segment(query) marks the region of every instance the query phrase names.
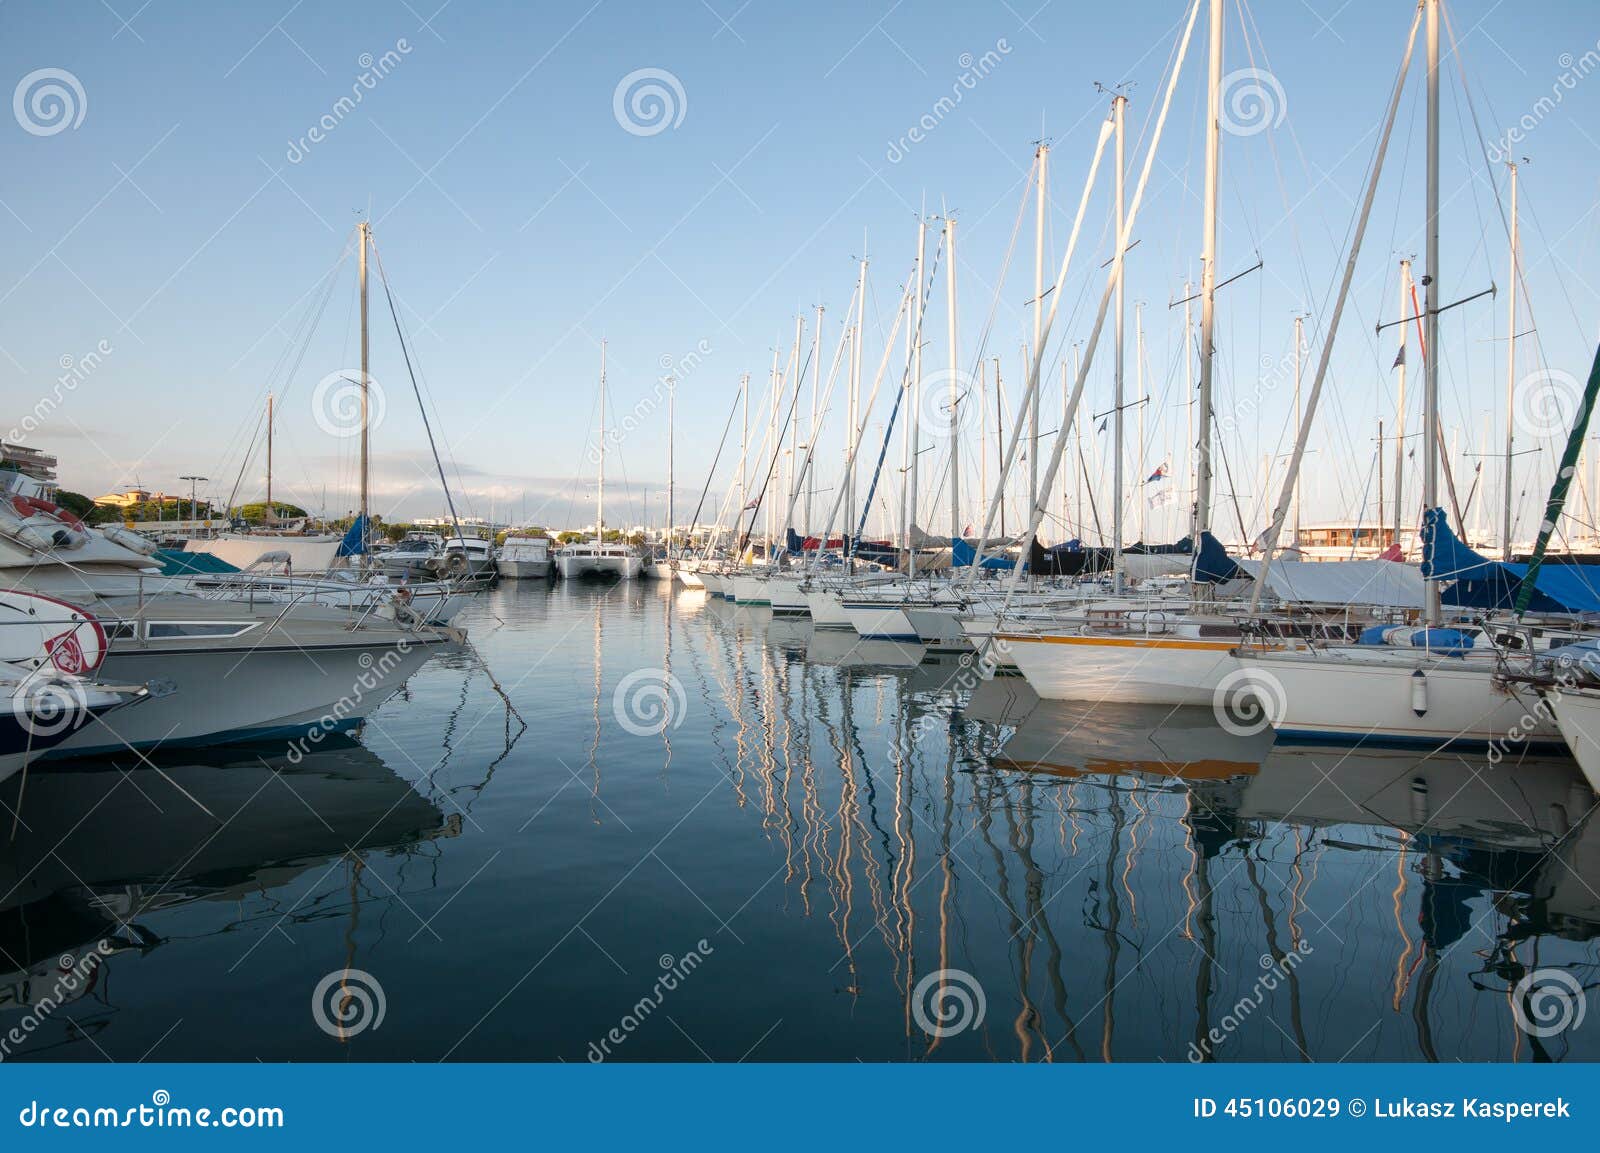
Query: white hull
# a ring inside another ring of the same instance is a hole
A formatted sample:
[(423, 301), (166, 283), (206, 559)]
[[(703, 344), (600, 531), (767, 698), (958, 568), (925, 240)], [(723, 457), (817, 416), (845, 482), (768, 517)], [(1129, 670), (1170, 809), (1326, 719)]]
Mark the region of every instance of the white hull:
[(726, 574), (702, 571), (700, 575), (702, 586), (711, 596), (721, 598), (724, 594), (725, 583), (730, 579)]
[(1167, 637), (1077, 637), (1000, 633), (999, 644), (1041, 698), (1051, 700), (1210, 707), (1222, 679), (1240, 668), (1240, 661), (1233, 653), (1233, 642), (1212, 642)]
[(223, 648), (113, 647), (98, 675), (105, 681), (130, 684), (169, 679), (177, 690), (87, 725), (52, 751), (52, 755), (82, 755), (196, 743), (278, 736), (291, 739), (311, 730), (349, 729), (366, 718), (444, 643), (442, 634), (419, 635), (406, 641), (405, 646), (352, 633), (349, 644), (301, 648), (293, 645)]
[(505, 578), (516, 579), (546, 579), (553, 573), (553, 563), (550, 559), (538, 560), (509, 560), (502, 558), (496, 562), (499, 575)]
[(917, 606), (905, 608), (904, 612), (911, 627), (916, 633), (920, 641), (931, 649), (946, 651), (967, 651), (973, 647), (962, 626), (962, 610), (954, 606)]
[(853, 629), (864, 639), (918, 642), (920, 636), (901, 607), (893, 604), (847, 603), (843, 607), (844, 613)]
[(843, 607), (843, 600), (837, 592), (824, 589), (814, 589), (805, 595), (814, 627), (820, 629), (841, 629), (853, 631), (853, 627)]
[(1263, 654), (1246, 659), (1252, 678), (1264, 678), (1261, 695), (1277, 697), (1274, 726), (1281, 735), (1303, 740), (1416, 744), (1432, 747), (1448, 744), (1484, 744), (1507, 741), (1509, 732), (1522, 734), (1510, 743), (1517, 747), (1560, 745), (1563, 737), (1532, 689), (1523, 688), (1520, 696), (1494, 680), (1495, 663), (1490, 656), (1447, 657), (1414, 650), (1337, 649), (1314, 653)]
[(774, 615), (789, 616), (807, 616), (810, 611), (806, 596), (802, 588), (802, 578), (794, 576), (772, 576), (768, 582), (768, 596)]
[(676, 571), (677, 580), (687, 588), (696, 589), (704, 589), (705, 585), (699, 573), (686, 567), (679, 567)]
[(768, 590), (768, 578), (764, 575), (753, 575), (743, 574), (732, 577), (733, 600), (739, 605), (762, 606), (770, 604), (770, 596)]
[(1600, 794), (1600, 697), (1573, 689), (1546, 692), (1542, 697), (1553, 711), (1559, 730), (1591, 789)]
[(558, 556), (556, 563), (559, 575), (564, 579), (572, 580), (590, 578), (631, 580), (639, 577), (643, 560), (637, 556)]

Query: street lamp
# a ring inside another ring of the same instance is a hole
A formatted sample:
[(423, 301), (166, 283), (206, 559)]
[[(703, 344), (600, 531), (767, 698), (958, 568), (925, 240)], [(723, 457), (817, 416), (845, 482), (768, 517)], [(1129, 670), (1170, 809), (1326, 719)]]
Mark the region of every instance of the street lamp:
[(191, 485), (191, 521), (198, 521), (197, 508), (196, 489), (197, 483), (208, 481), (210, 477), (194, 475), (184, 475), (178, 479), (188, 481)]

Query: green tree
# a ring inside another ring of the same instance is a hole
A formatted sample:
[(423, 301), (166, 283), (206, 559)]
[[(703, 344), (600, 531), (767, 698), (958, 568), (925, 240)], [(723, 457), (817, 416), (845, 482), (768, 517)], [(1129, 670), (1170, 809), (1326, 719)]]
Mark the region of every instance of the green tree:
[[(264, 502), (255, 502), (238, 506), (235, 514), (248, 523), (262, 523), (266, 521), (268, 505)], [(286, 502), (275, 501), (271, 504), (278, 518), (283, 519), (291, 519), (305, 517), (309, 515), (303, 508)]]

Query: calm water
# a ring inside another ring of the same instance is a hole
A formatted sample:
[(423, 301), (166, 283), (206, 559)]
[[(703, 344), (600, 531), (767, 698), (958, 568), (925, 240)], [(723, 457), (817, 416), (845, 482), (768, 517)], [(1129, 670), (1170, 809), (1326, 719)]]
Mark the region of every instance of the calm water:
[[(1593, 801), (1570, 763), (1291, 750), (1221, 732), (1206, 712), (1044, 707), (1016, 677), (977, 685), (959, 661), (892, 644), (863, 645), (654, 584), (599, 588), (507, 583), (464, 615), (480, 654), (434, 659), (353, 741), (329, 742), (294, 765), (280, 745), (157, 756), (163, 775), (130, 759), (31, 772), (16, 840), (0, 848), (0, 1036), (59, 982), (59, 967), (89, 966), (83, 994), (32, 1025), (7, 1059), (324, 1059), (747, 1060), (1182, 1060), (1205, 1050), (1217, 1059), (1585, 1059), (1600, 1055), (1600, 1013), (1543, 1037), (1540, 1012), (1575, 1014), (1600, 961), (1600, 834), (1581, 821)], [(1535, 990), (1519, 1000), (1511, 990), (1536, 971)], [(328, 1004), (351, 1022), (339, 1037)], [(83, 962), (102, 938), (110, 956)]]

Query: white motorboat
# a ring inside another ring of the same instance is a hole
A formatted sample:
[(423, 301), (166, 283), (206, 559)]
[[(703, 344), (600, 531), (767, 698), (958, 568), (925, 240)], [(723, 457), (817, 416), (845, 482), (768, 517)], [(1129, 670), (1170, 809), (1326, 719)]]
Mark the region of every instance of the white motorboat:
[(393, 548), (383, 555), (382, 572), (393, 578), (412, 580), (429, 580), (438, 575), (444, 554), (444, 540), (439, 534), (426, 531), (413, 531), (407, 533)]
[(458, 534), (446, 538), (443, 543), (443, 556), (441, 564), (436, 567), (435, 574), (461, 580), (482, 582), (492, 581), (497, 574), (496, 560), (492, 541), (483, 537)]
[(550, 577), (554, 571), (549, 538), (544, 536), (508, 536), (501, 546), (496, 563), (500, 576), (513, 579), (545, 579)]
[(394, 581), (381, 571), (365, 576), (356, 568), (333, 568), (319, 576), (293, 574), (287, 553), (273, 552), (261, 555), (255, 562), (236, 573), (199, 573), (188, 578), (186, 590), (212, 600), (237, 600), (256, 605), (307, 603), (364, 612), (395, 602), (429, 624), (446, 624), (469, 601), (469, 596), (449, 581)]

